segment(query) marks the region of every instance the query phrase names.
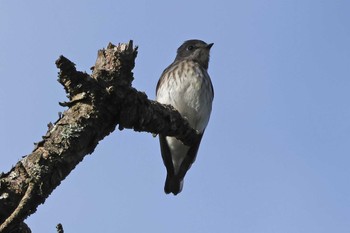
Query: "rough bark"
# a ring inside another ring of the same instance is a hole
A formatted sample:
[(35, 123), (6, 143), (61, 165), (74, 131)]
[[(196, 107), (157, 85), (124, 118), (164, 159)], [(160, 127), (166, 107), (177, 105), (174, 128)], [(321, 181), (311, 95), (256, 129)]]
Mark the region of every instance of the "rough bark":
[(100, 50), (92, 74), (77, 71), (74, 64), (61, 55), (56, 62), (56, 66), (60, 70), (58, 80), (63, 86), (70, 101), (59, 104), (68, 107), (55, 123), (48, 125), (48, 130), (42, 141), (38, 142), (32, 153), (24, 157), (8, 172), (0, 174), (0, 232), (31, 232), (24, 222), (25, 218), (36, 211), (37, 206), (41, 204), (86, 155), (92, 153), (100, 140), (114, 131), (117, 125), (120, 130), (126, 128), (158, 134), (160, 133), (178, 138), (188, 145), (192, 144), (196, 138), (196, 133), (182, 117), (179, 113), (170, 106), (165, 106), (148, 99), (146, 94), (137, 90), (132, 87), (133, 74), (132, 72), (137, 54), (137, 47), (133, 47), (133, 42), (117, 45), (109, 44), (106, 49)]

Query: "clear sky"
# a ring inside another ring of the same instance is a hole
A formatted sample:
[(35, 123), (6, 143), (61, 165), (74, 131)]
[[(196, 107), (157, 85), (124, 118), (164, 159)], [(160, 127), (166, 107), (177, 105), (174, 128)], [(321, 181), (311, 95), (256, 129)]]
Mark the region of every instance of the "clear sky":
[(34, 233), (55, 232), (56, 223), (62, 223), (66, 232), (131, 232), (176, 233), (180, 232), (203, 233), (223, 232), (256, 233), (311, 233), (350, 233), (350, 12), (350, 0), (314, 0), (166, 1), (33, 1), (21, 2), (0, 0), (0, 74), (1, 80), (0, 105), (2, 110), (0, 116), (0, 171), (7, 171), (23, 156), (32, 152), (33, 146), (46, 132), (48, 122), (55, 122), (63, 108), (57, 102), (66, 100), (64, 90), (57, 81), (57, 71), (54, 63), (61, 53), (77, 64), (77, 69), (89, 72), (96, 59), (97, 50), (107, 46), (108, 42), (127, 42), (130, 38), (140, 47), (136, 62), (134, 87), (147, 93), (154, 100), (155, 87), (162, 70), (173, 61), (178, 46), (185, 40), (195, 38), (214, 43), (209, 69), (215, 91), (213, 112), (195, 163), (186, 176), (183, 192), (177, 196), (165, 195), (163, 191), (165, 172), (157, 139), (146, 133), (136, 133), (130, 130), (116, 131), (100, 143), (93, 154), (86, 157), (27, 221)]

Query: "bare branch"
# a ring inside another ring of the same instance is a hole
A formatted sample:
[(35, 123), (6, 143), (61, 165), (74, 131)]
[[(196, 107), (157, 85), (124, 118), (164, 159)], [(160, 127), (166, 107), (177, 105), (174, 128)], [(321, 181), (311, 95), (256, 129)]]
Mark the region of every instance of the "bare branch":
[(54, 124), (49, 124), (49, 128), (42, 141), (38, 142), (33, 152), (22, 159), (8, 172), (0, 174), (0, 232), (20, 232), (18, 228), (25, 218), (36, 211), (37, 206), (43, 203), (51, 193), (85, 156), (92, 153), (100, 140), (114, 131), (117, 124), (120, 130), (126, 128), (158, 134), (160, 133), (178, 138), (188, 145), (192, 144), (197, 139), (195, 130), (189, 127), (188, 122), (182, 118), (180, 114), (170, 106), (164, 106), (154, 101), (148, 99), (146, 94), (138, 91), (132, 87), (133, 75), (132, 71), (137, 53), (137, 47), (133, 47), (132, 40), (128, 43), (116, 45), (109, 44), (107, 48), (99, 51), (96, 63), (93, 69), (92, 75), (77, 71), (74, 64), (65, 57), (60, 56), (56, 63), (60, 71), (58, 80), (63, 86), (70, 101), (59, 104), (69, 107)]

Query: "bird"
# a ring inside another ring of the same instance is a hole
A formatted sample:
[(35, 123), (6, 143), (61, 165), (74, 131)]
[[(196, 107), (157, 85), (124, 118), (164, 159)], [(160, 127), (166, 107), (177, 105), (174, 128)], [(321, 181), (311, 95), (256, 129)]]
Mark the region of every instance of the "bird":
[(174, 61), (163, 71), (156, 87), (156, 101), (162, 104), (171, 105), (188, 121), (190, 126), (197, 131), (197, 137), (195, 141), (192, 145), (188, 146), (175, 138), (159, 134), (160, 147), (162, 157), (167, 173), (164, 189), (164, 193), (176, 195), (182, 191), (184, 178), (187, 172), (195, 161), (201, 140), (210, 118), (214, 96), (214, 89), (209, 75), (207, 71), (208, 69), (210, 54), (210, 50), (214, 43), (208, 44), (201, 40), (196, 39), (192, 39), (184, 42), (177, 50), (177, 54)]

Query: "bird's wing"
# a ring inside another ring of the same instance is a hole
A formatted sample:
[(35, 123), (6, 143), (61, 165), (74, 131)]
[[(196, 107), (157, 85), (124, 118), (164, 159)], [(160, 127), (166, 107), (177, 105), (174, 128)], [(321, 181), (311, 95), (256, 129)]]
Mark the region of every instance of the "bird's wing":
[(202, 133), (198, 134), (194, 144), (190, 147), (188, 151), (186, 156), (182, 162), (178, 173), (177, 176), (181, 182), (182, 179), (183, 180), (184, 177), (191, 166), (194, 162), (196, 158), (196, 157), (202, 137), (204, 133), (203, 131)]
[(169, 146), (166, 140), (166, 136), (159, 134), (160, 145), (161, 149), (161, 153), (165, 167), (166, 167), (168, 175), (173, 176), (174, 176), (174, 167), (173, 165), (172, 158)]
[(175, 195), (182, 191), (182, 186), (184, 177), (191, 166), (195, 160), (202, 137), (204, 132), (197, 135), (195, 142), (189, 149), (179, 168), (178, 174), (175, 175), (175, 170), (172, 159), (172, 155), (167, 141), (165, 136), (159, 135), (160, 144), (161, 148), (161, 152), (164, 164), (166, 168), (167, 172), (166, 182), (165, 183), (164, 190), (167, 194), (171, 192)]

